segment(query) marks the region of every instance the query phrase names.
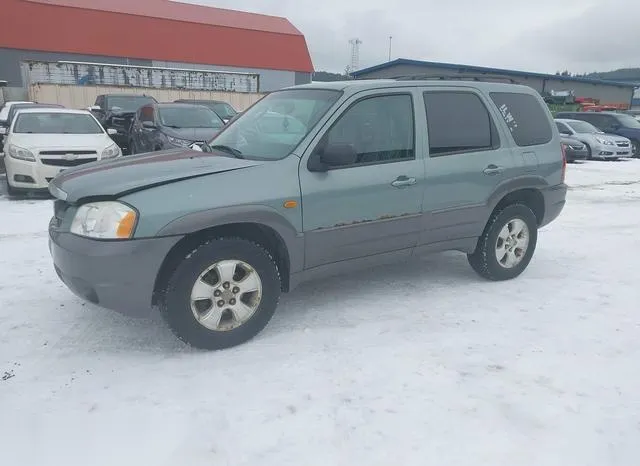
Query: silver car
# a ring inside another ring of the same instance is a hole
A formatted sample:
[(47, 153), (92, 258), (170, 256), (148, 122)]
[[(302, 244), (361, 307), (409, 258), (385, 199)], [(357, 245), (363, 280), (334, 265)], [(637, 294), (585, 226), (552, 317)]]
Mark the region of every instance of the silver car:
[(626, 137), (610, 134), (606, 134), (591, 124), (585, 121), (569, 119), (555, 119), (556, 126), (562, 135), (571, 136), (583, 142), (587, 147), (588, 154), (586, 158), (590, 159), (595, 158), (609, 160), (616, 160), (620, 158), (629, 158), (633, 156), (632, 152), (631, 141)]

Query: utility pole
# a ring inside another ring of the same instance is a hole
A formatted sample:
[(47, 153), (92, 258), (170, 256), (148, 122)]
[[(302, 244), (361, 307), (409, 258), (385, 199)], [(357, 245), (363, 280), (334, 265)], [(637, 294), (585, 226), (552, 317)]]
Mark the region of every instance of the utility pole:
[(389, 63), (391, 61), (392, 51), (392, 36), (389, 36), (389, 48), (388, 59)]

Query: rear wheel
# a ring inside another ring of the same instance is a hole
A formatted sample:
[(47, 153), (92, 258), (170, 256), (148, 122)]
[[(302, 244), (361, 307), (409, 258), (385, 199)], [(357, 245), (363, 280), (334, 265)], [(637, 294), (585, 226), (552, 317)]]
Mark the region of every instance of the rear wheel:
[(530, 208), (522, 204), (513, 204), (493, 213), (482, 235), (479, 239), (475, 252), (468, 255), (469, 264), (479, 275), (489, 280), (498, 281), (512, 279), (521, 274), (527, 267), (533, 255), (537, 242), (537, 219)]
[(160, 301), (162, 315), (172, 330), (180, 339), (194, 347), (211, 350), (228, 348), (248, 341), (260, 332), (267, 324), (275, 312), (280, 297), (281, 283), (278, 269), (272, 257), (264, 248), (250, 241), (234, 238), (219, 238), (206, 243), (187, 255), (177, 266)]

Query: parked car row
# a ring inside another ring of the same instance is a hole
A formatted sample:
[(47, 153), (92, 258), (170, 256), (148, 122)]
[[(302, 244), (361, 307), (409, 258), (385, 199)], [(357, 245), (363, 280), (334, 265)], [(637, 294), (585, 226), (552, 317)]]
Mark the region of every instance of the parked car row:
[(602, 131), (588, 122), (576, 119), (569, 119), (555, 118), (555, 124), (562, 137), (568, 161), (574, 161), (580, 159), (590, 159), (615, 160), (622, 158), (629, 158), (633, 156), (631, 141), (627, 138), (613, 134), (608, 134)]
[[(577, 120), (588, 123), (598, 131), (598, 139), (610, 141), (609, 137), (603, 137), (603, 135), (614, 136), (620, 137), (615, 141), (624, 142), (629, 141), (630, 152), (630, 156), (640, 159), (640, 122), (633, 116), (627, 113), (609, 112), (558, 112), (555, 116), (556, 119), (563, 120)], [(611, 144), (606, 144), (597, 140), (590, 141), (582, 141), (590, 147), (592, 157), (607, 158), (625, 157), (624, 153), (627, 146), (619, 146), (615, 150)], [(569, 131), (565, 130), (566, 135), (575, 135), (576, 130), (570, 129)], [(591, 141), (600, 146), (596, 149), (592, 146)], [(585, 134), (582, 130), (578, 133)]]
[[(173, 104), (182, 105), (182, 112), (183, 117), (181, 121), (173, 121), (167, 124), (159, 113), (159, 103), (154, 97), (146, 95), (116, 94), (98, 95), (94, 105), (88, 108), (96, 117), (105, 128), (112, 128), (116, 130), (113, 138), (125, 155), (148, 150), (158, 150), (173, 147), (184, 147), (202, 141), (202, 134), (207, 133), (206, 129), (213, 130), (218, 130), (236, 116), (238, 112), (227, 102), (212, 100), (194, 100), (182, 99), (176, 100)], [(209, 113), (205, 115), (201, 108), (197, 111), (198, 117), (192, 122), (187, 115), (190, 107), (193, 111), (195, 106), (207, 109)], [(164, 113), (171, 121), (170, 113), (181, 113), (177, 106), (170, 110), (166, 103)], [(185, 131), (167, 131), (166, 128)], [(189, 131), (195, 129), (201, 131)], [(181, 137), (178, 133), (184, 133)], [(144, 133), (154, 133), (149, 135)]]
[[(237, 112), (229, 105), (223, 102), (185, 101), (178, 103), (158, 103), (152, 96), (138, 95), (102, 95), (97, 97), (95, 105), (85, 110), (64, 109), (62, 105), (17, 101), (6, 103), (0, 111), (0, 137), (4, 152), (9, 194), (13, 195), (23, 191), (46, 191), (49, 183), (57, 174), (66, 169), (91, 162), (133, 153), (149, 152), (173, 148), (198, 148), (206, 141), (212, 139)], [(220, 117), (215, 108), (226, 118)]]

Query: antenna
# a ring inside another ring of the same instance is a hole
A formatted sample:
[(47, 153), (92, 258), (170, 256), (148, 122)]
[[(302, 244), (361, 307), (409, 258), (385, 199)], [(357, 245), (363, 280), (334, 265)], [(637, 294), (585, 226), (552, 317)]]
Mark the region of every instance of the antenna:
[(358, 38), (354, 38), (348, 41), (351, 45), (351, 60), (349, 68), (350, 73), (356, 72), (359, 68), (359, 48), (362, 41)]
[(389, 36), (389, 48), (388, 59), (389, 63), (391, 61), (392, 53), (392, 36)]

